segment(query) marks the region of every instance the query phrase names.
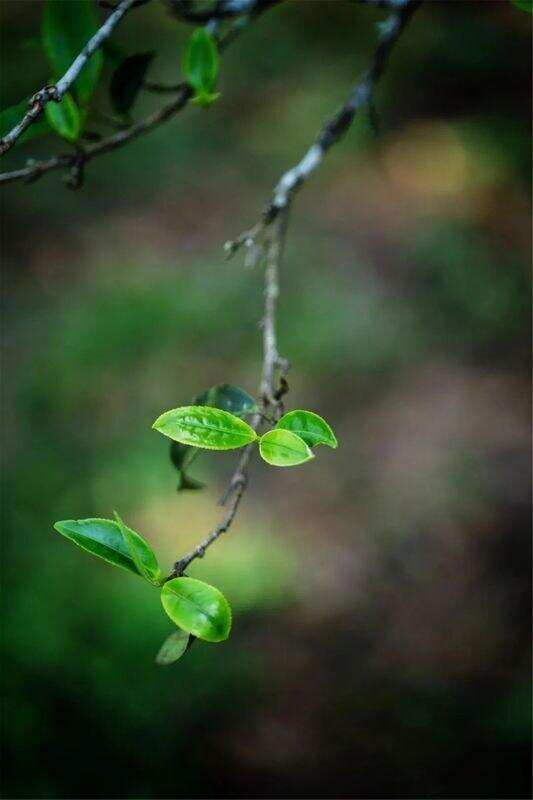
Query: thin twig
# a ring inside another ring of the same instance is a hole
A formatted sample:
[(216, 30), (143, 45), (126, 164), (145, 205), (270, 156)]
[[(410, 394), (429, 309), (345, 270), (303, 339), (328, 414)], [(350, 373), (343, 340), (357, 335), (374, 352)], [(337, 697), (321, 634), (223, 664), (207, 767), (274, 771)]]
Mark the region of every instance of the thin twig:
[[(281, 398), (288, 389), (285, 377), (289, 363), (279, 355), (277, 343), (276, 326), (276, 310), (279, 293), (279, 272), (286, 235), (288, 212), (287, 208), (279, 215), (276, 225), (271, 228), (264, 250), (265, 261), (264, 314), (261, 324), (262, 328), (263, 356), (261, 378), (259, 390), (259, 410), (253, 417), (250, 424), (254, 430), (258, 430), (267, 410), (271, 409), (274, 419), (278, 419), (282, 412), (283, 407)], [(239, 506), (248, 484), (248, 466), (252, 451), (256, 447), (253, 443), (245, 447), (229, 483), (228, 489), (221, 501), (222, 506), (229, 503), (226, 512), (219, 524), (192, 550), (176, 562), (167, 580), (181, 575), (193, 560), (203, 557), (207, 548), (231, 527)], [(276, 379), (279, 370), (279, 386)]]
[(373, 103), (373, 91), (382, 75), (394, 46), (413, 14), (420, 5), (423, 0), (389, 0), (387, 6), (393, 9), (389, 17), (379, 25), (379, 36), (371, 67), (360, 79), (350, 92), (346, 101), (333, 117), (327, 120), (318, 133), (314, 142), (301, 159), (294, 167), (285, 172), (277, 184), (260, 220), (251, 228), (232, 241), (226, 243), (225, 248), (230, 256), (243, 245), (252, 249), (282, 210), (288, 207), (295, 192), (310, 176), (322, 162), (329, 149), (342, 138), (350, 127), (357, 113), (364, 108), (368, 109), (373, 122), (376, 123), (376, 113)]
[(122, 0), (113, 12), (85, 46), (59, 81), (54, 85), (47, 85), (34, 94), (29, 102), (29, 109), (21, 120), (0, 141), (0, 156), (7, 152), (24, 132), (42, 113), (46, 104), (51, 101), (60, 102), (63, 97), (77, 78), (83, 68), (91, 57), (111, 34), (124, 15), (133, 5), (138, 4), (138, 0)]

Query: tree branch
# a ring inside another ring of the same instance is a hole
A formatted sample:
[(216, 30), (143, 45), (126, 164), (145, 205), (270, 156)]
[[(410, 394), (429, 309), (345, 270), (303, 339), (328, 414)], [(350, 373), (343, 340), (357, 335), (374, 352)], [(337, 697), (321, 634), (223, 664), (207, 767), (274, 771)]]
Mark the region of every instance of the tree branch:
[[(263, 254), (265, 261), (264, 314), (261, 324), (262, 328), (263, 356), (260, 386), (259, 410), (252, 419), (250, 424), (254, 430), (258, 430), (266, 412), (270, 409), (276, 420), (283, 414), (282, 396), (289, 390), (285, 378), (289, 366), (288, 362), (279, 356), (276, 332), (276, 309), (279, 292), (279, 270), (282, 259), (287, 227), (288, 209), (286, 207), (270, 230), (264, 245)], [(230, 528), (248, 484), (248, 464), (255, 444), (253, 443), (244, 448), (225, 494), (221, 501), (222, 506), (229, 503), (226, 513), (218, 525), (193, 549), (175, 563), (172, 571), (167, 580), (180, 576), (193, 560), (203, 557), (208, 547)], [(279, 382), (276, 380), (279, 371)]]
[[(195, 93), (187, 83), (183, 83), (170, 87), (162, 87), (157, 84), (149, 84), (147, 88), (154, 91), (169, 91), (177, 95), (173, 100), (144, 119), (100, 141), (69, 154), (63, 153), (41, 161), (29, 160), (25, 167), (0, 174), (0, 186), (22, 181), (29, 183), (33, 182), (50, 172), (62, 169), (79, 170), (81, 152), (83, 155), (84, 163), (126, 145), (132, 140), (149, 132), (172, 118), (186, 106)], [(219, 41), (219, 51), (223, 52), (230, 45), (243, 29), (242, 21), (236, 20)], [(274, 3), (263, 0), (254, 0), (252, 4), (254, 9), (249, 18), (255, 18)], [(130, 4), (138, 4), (139, 0), (129, 0)]]
[(46, 104), (51, 101), (59, 102), (74, 82), (90, 58), (109, 36), (125, 14), (134, 5), (139, 5), (138, 0), (122, 0), (113, 12), (85, 46), (59, 81), (54, 85), (45, 86), (32, 96), (29, 102), (29, 109), (19, 123), (0, 140), (0, 156), (5, 154), (15, 143), (22, 134), (42, 113)]
[(332, 118), (328, 119), (318, 133), (313, 144), (294, 167), (285, 172), (277, 184), (259, 222), (232, 241), (226, 243), (225, 247), (230, 255), (243, 245), (251, 249), (255, 247), (258, 239), (284, 209), (288, 207), (295, 192), (311, 175), (322, 162), (329, 149), (342, 138), (350, 127), (357, 113), (366, 107), (374, 120), (373, 92), (388, 62), (391, 52), (413, 14), (420, 5), (423, 0), (388, 0), (388, 6), (394, 9), (386, 20), (379, 24), (379, 36), (371, 67), (351, 90), (345, 103)]
[[(394, 10), (386, 21), (380, 25), (380, 34), (371, 68), (352, 90), (345, 104), (320, 130), (314, 143), (297, 165), (282, 176), (260, 221), (236, 240), (225, 244), (225, 248), (231, 256), (243, 243), (248, 249), (253, 263), (264, 257), (265, 263), (264, 317), (262, 321), (263, 335), (263, 362), (260, 389), (260, 409), (251, 422), (252, 427), (257, 430), (264, 415), (270, 407), (276, 420), (283, 414), (282, 396), (289, 390), (285, 377), (290, 364), (278, 353), (276, 330), (276, 309), (279, 292), (279, 268), (282, 257), (291, 200), (295, 191), (321, 163), (329, 148), (345, 134), (358, 111), (365, 106), (372, 108), (373, 89), (383, 72), (392, 49), (421, 0), (389, 0), (389, 4)], [(247, 468), (254, 444), (245, 447), (222, 502), (224, 504), (231, 499), (227, 512), (221, 521), (193, 550), (177, 561), (167, 580), (181, 575), (193, 560), (203, 557), (208, 547), (231, 527), (248, 483)], [(279, 385), (275, 384), (279, 370)]]

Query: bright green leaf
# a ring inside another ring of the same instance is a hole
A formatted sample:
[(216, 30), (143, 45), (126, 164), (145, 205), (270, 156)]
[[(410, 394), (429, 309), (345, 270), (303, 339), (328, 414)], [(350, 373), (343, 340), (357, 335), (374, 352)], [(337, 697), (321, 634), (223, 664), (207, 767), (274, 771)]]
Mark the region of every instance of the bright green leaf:
[(219, 65), (217, 46), (213, 38), (202, 28), (198, 28), (190, 36), (183, 61), (183, 69), (187, 82), (195, 89), (196, 95), (195, 100), (202, 105), (211, 103), (215, 98), (213, 91), (217, 80)]
[(296, 434), (307, 443), (310, 447), (320, 444), (324, 444), (336, 449), (338, 445), (337, 440), (331, 428), (322, 417), (310, 411), (298, 410), (294, 410), (284, 415), (276, 424), (275, 429), (283, 429), (291, 431)]
[(175, 662), (185, 653), (189, 646), (189, 640), (192, 638), (188, 632), (181, 630), (177, 630), (170, 634), (163, 643), (157, 655), (155, 660), (158, 665), (168, 665)]
[(115, 70), (112, 76), (110, 86), (110, 92), (112, 104), (114, 109), (118, 114), (123, 115), (128, 114), (134, 104), (140, 90), (141, 90), (146, 73), (155, 53), (151, 51), (130, 56), (123, 60)]
[(218, 100), (220, 96), (219, 92), (212, 93), (202, 92), (198, 92), (192, 100), (192, 103), (199, 106), (199, 107), (206, 108), (208, 107)]
[(137, 574), (141, 574), (132, 556), (118, 524), (111, 520), (95, 518), (80, 520), (67, 520), (56, 522), (54, 526), (55, 530), (85, 550), (103, 559), (109, 563)]
[(45, 109), (46, 118), (51, 128), (55, 130), (60, 136), (70, 142), (74, 142), (78, 139), (81, 132), (82, 124), (82, 116), (75, 102), (70, 94), (66, 93), (60, 102), (51, 101), (46, 104)]
[(219, 590), (212, 586), (196, 579), (185, 577), (179, 577), (166, 582), (162, 589), (161, 598), (164, 609), (169, 616), (178, 627), (206, 641), (213, 642), (219, 642), (228, 638), (231, 627), (231, 612), (228, 602)]
[(157, 586), (161, 585), (161, 581), (162, 575), (154, 552), (146, 540), (137, 533), (129, 528), (125, 525), (115, 510), (115, 517), (131, 557), (135, 564), (139, 573), (151, 583)]
[(288, 430), (278, 429), (274, 429), (264, 434), (260, 439), (259, 444), (260, 453), (263, 459), (271, 465), (284, 467), (298, 465), (312, 459), (314, 455), (305, 441), (296, 434)]
[(222, 410), (205, 406), (185, 406), (165, 412), (155, 421), (152, 427), (170, 438), (181, 443), (201, 448), (219, 450), (227, 450), (241, 447), (257, 439), (257, 433), (245, 422), (232, 414)]
[[(64, 74), (99, 27), (95, 9), (95, 3), (90, 0), (47, 0), (44, 8), (42, 34), (44, 48), (54, 74), (60, 77)], [(89, 100), (98, 82), (103, 60), (102, 54), (98, 49), (89, 60), (80, 73), (74, 84), (75, 92), (79, 101), (83, 104)]]
[(533, 0), (511, 0), (515, 6), (521, 10), (526, 12), (533, 13)]
[[(4, 137), (12, 128), (20, 122), (28, 110), (28, 98), (20, 103), (0, 111), (0, 138)], [(45, 118), (42, 116), (30, 125), (17, 141), (16, 144), (32, 139), (50, 132), (50, 126)]]
[(208, 390), (194, 399), (193, 405), (205, 405), (217, 408), (231, 413), (239, 417), (243, 417), (251, 414), (257, 411), (257, 406), (253, 398), (245, 391), (237, 387), (224, 383), (212, 387)]

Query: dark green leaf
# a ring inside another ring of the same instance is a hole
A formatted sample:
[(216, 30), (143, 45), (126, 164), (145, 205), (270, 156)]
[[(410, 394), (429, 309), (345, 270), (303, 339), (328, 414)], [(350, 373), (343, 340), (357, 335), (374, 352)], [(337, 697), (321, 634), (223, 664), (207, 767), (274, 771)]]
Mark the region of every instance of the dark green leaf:
[(70, 94), (66, 93), (60, 102), (51, 101), (46, 104), (45, 109), (46, 118), (51, 128), (57, 132), (60, 136), (70, 142), (74, 142), (78, 139), (81, 132), (82, 124), (82, 116), (75, 102)]
[[(99, 27), (95, 9), (95, 3), (89, 0), (48, 0), (44, 8), (42, 33), (44, 48), (54, 74), (59, 77), (64, 74)], [(83, 68), (74, 84), (74, 89), (79, 101), (83, 104), (88, 101), (97, 85), (103, 62), (102, 54), (98, 49)]]
[(219, 590), (212, 586), (196, 579), (185, 577), (179, 577), (165, 583), (161, 593), (162, 604), (166, 612), (176, 625), (183, 630), (209, 642), (219, 642), (225, 640), (229, 635), (231, 627), (231, 612), (228, 602)]
[(336, 438), (331, 428), (322, 417), (310, 411), (294, 410), (284, 415), (277, 423), (274, 429), (283, 429), (291, 431), (296, 434), (307, 443), (310, 447), (320, 444), (325, 444), (333, 448), (338, 446)]
[(193, 405), (205, 405), (217, 408), (231, 413), (239, 417), (243, 417), (251, 414), (257, 411), (257, 407), (253, 398), (245, 391), (237, 387), (224, 383), (213, 387), (197, 397), (193, 401)]
[(128, 114), (134, 104), (138, 94), (143, 84), (146, 73), (150, 64), (154, 57), (154, 51), (132, 55), (128, 57), (117, 67), (112, 76), (110, 86), (110, 92), (112, 104), (114, 109), (118, 114), (123, 115)]
[[(0, 111), (0, 138), (6, 135), (16, 125), (20, 122), (28, 110), (28, 98), (20, 103)], [(17, 141), (16, 144), (38, 137), (50, 132), (50, 126), (43, 115), (37, 121), (30, 125)]]
[(198, 450), (190, 446), (182, 444), (172, 440), (170, 447), (170, 457), (173, 464), (178, 471), (181, 471), (190, 465), (194, 460), (198, 454)]
[(119, 515), (115, 511), (115, 516), (122, 535), (127, 546), (131, 557), (135, 564), (139, 573), (151, 583), (157, 586), (161, 585), (161, 581), (162, 575), (154, 552), (146, 540), (137, 533), (125, 526)]
[(183, 62), (183, 69), (186, 79), (195, 90), (198, 98), (212, 96), (216, 82), (219, 68), (217, 47), (215, 41), (202, 27), (194, 31), (189, 39)]
[(305, 441), (295, 434), (288, 430), (278, 429), (274, 429), (261, 436), (259, 443), (260, 453), (263, 459), (271, 465), (284, 467), (298, 465), (312, 459), (314, 455)]
[(168, 665), (176, 661), (183, 656), (189, 646), (189, 640), (192, 638), (190, 634), (182, 630), (177, 630), (170, 634), (163, 643), (157, 655), (155, 660), (158, 665)]
[(246, 422), (227, 412), (206, 406), (186, 406), (165, 412), (153, 424), (154, 429), (174, 440), (182, 443), (206, 449), (227, 450), (241, 447), (257, 439), (257, 434)]
[(178, 475), (177, 491), (192, 490), (201, 490), (206, 485), (202, 482), (193, 478), (186, 473), (182, 471)]
[(533, 13), (533, 0), (511, 0), (515, 6), (521, 10), (526, 12)]
[(103, 559), (109, 563), (137, 574), (141, 574), (122, 535), (119, 525), (111, 520), (95, 518), (80, 520), (67, 520), (56, 522), (54, 526), (55, 530), (85, 550)]

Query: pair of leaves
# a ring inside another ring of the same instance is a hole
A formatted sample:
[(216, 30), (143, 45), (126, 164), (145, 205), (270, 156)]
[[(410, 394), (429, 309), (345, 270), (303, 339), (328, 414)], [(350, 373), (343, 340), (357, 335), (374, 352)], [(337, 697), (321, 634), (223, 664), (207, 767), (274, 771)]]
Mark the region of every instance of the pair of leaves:
[(219, 69), (218, 51), (215, 40), (203, 28), (199, 28), (194, 31), (189, 39), (183, 61), (183, 71), (186, 79), (195, 92), (194, 103), (203, 107), (211, 105), (220, 96), (215, 90)]
[(155, 554), (146, 540), (123, 523), (115, 512), (116, 521), (106, 519), (92, 518), (81, 520), (66, 520), (55, 523), (55, 530), (85, 550), (111, 564), (141, 576), (155, 586), (162, 586), (161, 599), (165, 611), (180, 630), (172, 634), (164, 643), (156, 660), (162, 664), (171, 663), (181, 657), (195, 637), (210, 642), (219, 642), (228, 638), (231, 627), (231, 609), (226, 599), (218, 589), (201, 581), (186, 577), (175, 578), (164, 583)]
[(273, 429), (262, 436), (259, 443), (260, 453), (263, 459), (268, 463), (275, 466), (292, 466), (304, 463), (314, 457), (311, 448), (319, 444), (324, 444), (333, 448), (337, 448), (337, 440), (331, 428), (323, 418), (312, 412), (300, 410), (294, 410), (286, 414), (281, 418)]
[[(223, 410), (205, 406), (187, 406), (165, 412), (153, 423), (153, 428), (182, 445), (217, 450), (227, 450), (243, 447), (259, 438), (252, 427), (235, 415)], [(331, 427), (318, 415), (308, 411), (296, 410), (284, 415), (273, 429), (260, 437), (259, 444), (260, 454), (267, 463), (277, 466), (292, 466), (304, 463), (314, 457), (311, 447), (321, 443), (336, 448), (337, 441)]]
[[(98, 29), (98, 23), (94, 4), (89, 0), (47, 0), (43, 11), (42, 34), (43, 46), (53, 74), (58, 77), (65, 73), (88, 42)], [(72, 88), (72, 93), (67, 92), (59, 102), (49, 101), (45, 108), (45, 115), (48, 126), (70, 143), (77, 141), (81, 134), (85, 120), (85, 109), (97, 85), (103, 65), (103, 57), (101, 51), (97, 50), (83, 67)]]
[[(42, 38), (44, 49), (54, 75), (60, 76), (65, 73), (99, 27), (93, 0), (47, 0), (43, 11)], [(103, 57), (101, 51), (97, 50), (86, 63), (73, 85), (73, 92), (81, 105), (85, 105), (91, 97), (98, 82), (103, 64)]]
[(106, 519), (92, 518), (81, 520), (67, 520), (56, 522), (54, 526), (55, 530), (85, 550), (113, 565), (141, 576), (154, 585), (161, 585), (161, 572), (155, 554), (146, 540), (137, 533), (126, 526), (117, 514), (116, 521)]
[(201, 581), (187, 577), (179, 577), (165, 583), (161, 593), (162, 604), (167, 614), (178, 627), (178, 630), (171, 633), (163, 643), (156, 657), (156, 664), (167, 665), (173, 663), (183, 656), (196, 639), (212, 642), (221, 642), (229, 637), (232, 621), (231, 609), (226, 599), (218, 589)]

